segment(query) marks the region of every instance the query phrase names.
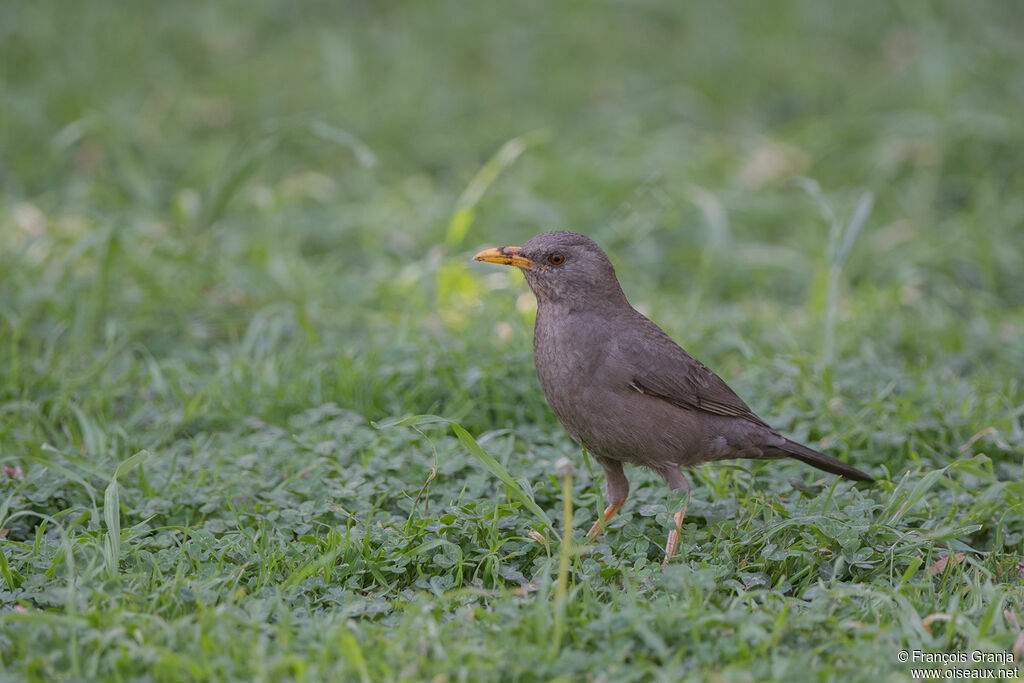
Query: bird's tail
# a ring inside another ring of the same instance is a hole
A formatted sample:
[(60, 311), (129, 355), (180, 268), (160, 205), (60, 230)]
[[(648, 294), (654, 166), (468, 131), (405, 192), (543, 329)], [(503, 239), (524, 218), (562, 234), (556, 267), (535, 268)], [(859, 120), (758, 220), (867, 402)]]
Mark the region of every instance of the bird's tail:
[(801, 444), (787, 439), (780, 449), (790, 456), (821, 470), (842, 476), (855, 481), (874, 482), (873, 478), (869, 475), (831, 456), (821, 453)]

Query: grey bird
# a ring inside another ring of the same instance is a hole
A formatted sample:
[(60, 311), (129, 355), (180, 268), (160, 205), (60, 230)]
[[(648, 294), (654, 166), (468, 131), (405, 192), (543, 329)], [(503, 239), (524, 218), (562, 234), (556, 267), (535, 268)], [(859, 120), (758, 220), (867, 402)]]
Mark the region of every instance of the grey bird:
[[(644, 465), (658, 474), (672, 490), (687, 490), (687, 503), (674, 516), (675, 528), (669, 532), (663, 565), (674, 555), (689, 499), (690, 484), (679, 468), (730, 458), (771, 459), (791, 457), (825, 471), (858, 481), (873, 482), (872, 477), (834, 458), (786, 438), (761, 419), (719, 376), (693, 357), (627, 301), (608, 256), (591, 238), (570, 231), (553, 231), (537, 235), (521, 246), (494, 247), (477, 253), (474, 260), (520, 267), (538, 302), (534, 336), (535, 365), (542, 389), (552, 410), (573, 439), (587, 448), (604, 470), (608, 505), (602, 517), (605, 523), (623, 506), (630, 488), (622, 464)], [(589, 534), (591, 540), (601, 532), (602, 520), (596, 521)]]

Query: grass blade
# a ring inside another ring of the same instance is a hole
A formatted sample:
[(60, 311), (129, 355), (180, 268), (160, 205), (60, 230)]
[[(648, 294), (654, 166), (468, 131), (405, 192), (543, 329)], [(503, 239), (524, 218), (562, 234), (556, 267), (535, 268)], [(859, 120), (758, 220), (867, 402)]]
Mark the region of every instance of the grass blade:
[(120, 522), (120, 502), (118, 488), (118, 479), (133, 468), (148, 458), (150, 454), (148, 451), (142, 450), (118, 464), (104, 494), (104, 502), (103, 515), (107, 531), (104, 541), (103, 550), (108, 576), (113, 577), (119, 574), (121, 529)]
[(485, 451), (477, 442), (473, 436), (459, 424), (449, 419), (433, 415), (417, 415), (397, 421), (388, 421), (379, 423), (378, 427), (387, 427), (445, 423), (450, 426), (458, 439), (467, 450), (481, 465), (504, 483), (510, 495), (520, 502), (528, 510), (555, 536), (560, 539), (560, 535), (556, 531), (549, 517), (522, 488), (496, 459)]

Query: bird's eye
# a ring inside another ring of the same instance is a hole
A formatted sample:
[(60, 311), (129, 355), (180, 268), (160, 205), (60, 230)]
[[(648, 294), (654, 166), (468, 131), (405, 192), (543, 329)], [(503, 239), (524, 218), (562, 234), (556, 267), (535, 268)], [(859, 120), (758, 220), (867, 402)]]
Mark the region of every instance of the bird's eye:
[(562, 265), (565, 261), (565, 256), (560, 253), (554, 253), (548, 256), (549, 263), (555, 266)]

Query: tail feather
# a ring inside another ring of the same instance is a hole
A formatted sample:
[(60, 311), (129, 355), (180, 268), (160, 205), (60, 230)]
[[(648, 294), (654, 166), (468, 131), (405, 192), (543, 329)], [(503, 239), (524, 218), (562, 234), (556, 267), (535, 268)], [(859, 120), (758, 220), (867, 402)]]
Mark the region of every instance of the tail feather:
[(831, 456), (821, 453), (801, 444), (787, 439), (784, 445), (779, 448), (786, 454), (823, 471), (842, 476), (855, 481), (874, 482), (873, 478), (869, 475)]

